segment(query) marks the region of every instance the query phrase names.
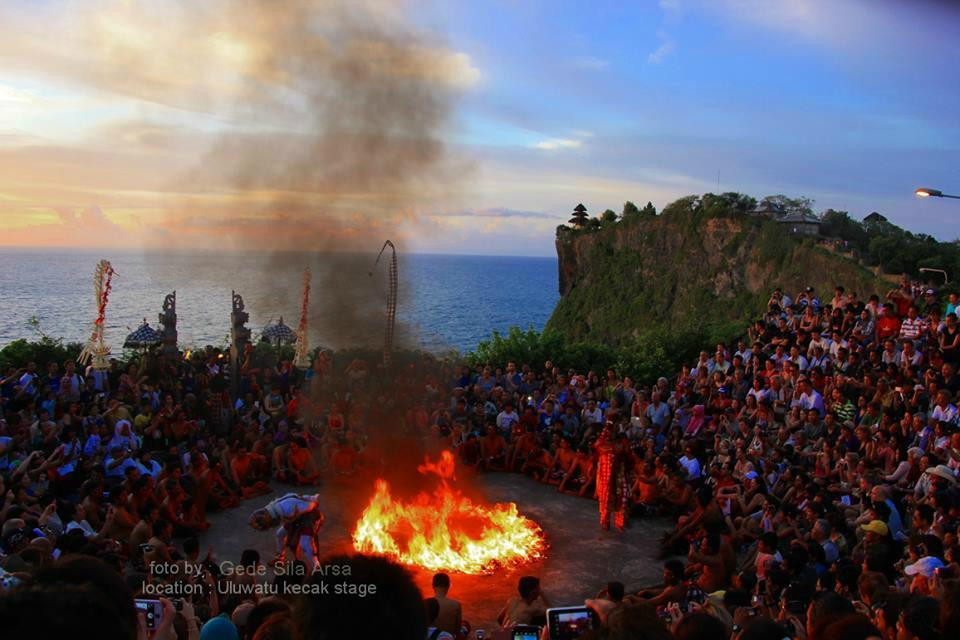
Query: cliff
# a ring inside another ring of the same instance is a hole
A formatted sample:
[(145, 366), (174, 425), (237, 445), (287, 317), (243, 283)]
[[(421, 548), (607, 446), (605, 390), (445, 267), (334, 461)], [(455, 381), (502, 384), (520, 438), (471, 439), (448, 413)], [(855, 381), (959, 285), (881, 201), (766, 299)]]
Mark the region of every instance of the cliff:
[(558, 228), (556, 241), (561, 299), (547, 324), (547, 330), (557, 330), (569, 339), (621, 345), (653, 329), (674, 333), (693, 330), (716, 339), (742, 334), (747, 322), (763, 313), (770, 291), (779, 286), (792, 293), (812, 285), (821, 299), (830, 299), (837, 284), (864, 295), (888, 290), (890, 285), (853, 260), (833, 252), (813, 239), (793, 235), (787, 225), (755, 216), (734, 200), (726, 201), (721, 196), (687, 197), (668, 206), (661, 215), (640, 216), (583, 229)]

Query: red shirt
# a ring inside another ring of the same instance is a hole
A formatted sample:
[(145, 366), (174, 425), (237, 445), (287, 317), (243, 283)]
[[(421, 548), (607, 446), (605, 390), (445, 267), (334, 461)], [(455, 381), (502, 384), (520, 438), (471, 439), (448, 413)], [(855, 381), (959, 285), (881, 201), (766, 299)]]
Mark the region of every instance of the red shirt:
[(877, 334), (878, 340), (882, 340), (886, 338), (896, 338), (899, 334), (901, 321), (896, 317), (886, 315), (878, 319), (877, 324)]

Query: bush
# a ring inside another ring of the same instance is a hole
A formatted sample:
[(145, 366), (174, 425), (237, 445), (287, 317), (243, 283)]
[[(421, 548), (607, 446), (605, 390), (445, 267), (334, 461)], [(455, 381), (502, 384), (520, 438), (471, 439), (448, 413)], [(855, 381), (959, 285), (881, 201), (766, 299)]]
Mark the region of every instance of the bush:
[(502, 366), (511, 361), (520, 365), (527, 364), (538, 371), (548, 359), (563, 370), (572, 368), (582, 373), (592, 370), (600, 372), (613, 367), (620, 376), (629, 376), (639, 384), (653, 384), (660, 376), (676, 374), (683, 363), (693, 364), (701, 348), (709, 349), (718, 341), (728, 341), (735, 337), (735, 329), (742, 329), (742, 325), (732, 323), (698, 328), (652, 329), (642, 333), (617, 347), (602, 343), (568, 341), (559, 331), (547, 329), (542, 333), (532, 329), (524, 330), (512, 326), (505, 335), (495, 331), (490, 340), (482, 342), (466, 356), (471, 365)]
[(19, 368), (26, 367), (29, 362), (34, 362), (40, 367), (54, 361), (62, 366), (65, 361), (77, 359), (83, 346), (78, 343), (64, 343), (62, 339), (56, 339), (45, 336), (36, 341), (30, 341), (23, 339), (16, 340), (8, 344), (0, 350), (0, 371), (6, 372), (10, 368)]

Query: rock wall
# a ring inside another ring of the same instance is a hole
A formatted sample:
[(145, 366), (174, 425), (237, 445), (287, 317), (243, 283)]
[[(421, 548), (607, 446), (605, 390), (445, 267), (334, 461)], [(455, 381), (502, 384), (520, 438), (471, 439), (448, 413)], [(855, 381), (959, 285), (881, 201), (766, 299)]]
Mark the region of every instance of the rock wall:
[(813, 285), (821, 298), (830, 299), (837, 283), (864, 296), (884, 292), (890, 286), (854, 261), (820, 247), (814, 238), (793, 236), (780, 224), (739, 213), (705, 217), (689, 207), (680, 206), (653, 218), (623, 221), (593, 230), (558, 230), (556, 242), (561, 299), (546, 327), (559, 330), (573, 339), (621, 342), (651, 327), (675, 328), (702, 325), (737, 327), (762, 313), (773, 287), (780, 286), (792, 293)]

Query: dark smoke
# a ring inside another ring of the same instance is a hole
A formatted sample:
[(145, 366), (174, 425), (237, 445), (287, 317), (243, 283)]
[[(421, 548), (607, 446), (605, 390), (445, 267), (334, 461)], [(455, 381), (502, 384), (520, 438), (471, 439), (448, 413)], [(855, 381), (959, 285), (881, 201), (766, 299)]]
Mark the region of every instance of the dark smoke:
[[(238, 32), (257, 43), (228, 114), (240, 124), (218, 139), (194, 172), (184, 178), (177, 190), (198, 195), (182, 198), (171, 213), (180, 219), (206, 194), (241, 194), (242, 198), (227, 222), (217, 228), (222, 249), (258, 251), (248, 257), (248, 267), (259, 271), (266, 298), (242, 290), (253, 319), (265, 319), (299, 311), (300, 273), (308, 263), (313, 273), (311, 301), (311, 343), (335, 347), (379, 345), (383, 339), (387, 276), (382, 267), (370, 278), (375, 254), (386, 239), (394, 240), (401, 255), (419, 224), (417, 212), (434, 198), (451, 193), (464, 167), (449, 156), (441, 137), (450, 124), (456, 92), (449, 78), (452, 68), (439, 40), (411, 25), (397, 4), (343, 0), (246, 0), (224, 19), (227, 32)], [(397, 343), (410, 333), (398, 326)], [(401, 272), (401, 306), (406, 290)], [(286, 322), (295, 327), (297, 317), (285, 317)]]

